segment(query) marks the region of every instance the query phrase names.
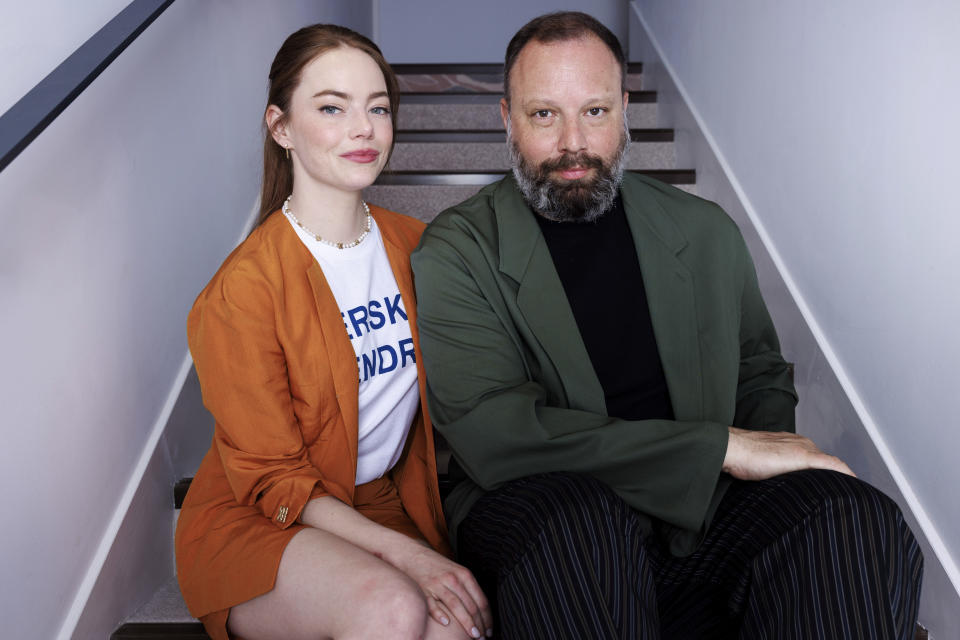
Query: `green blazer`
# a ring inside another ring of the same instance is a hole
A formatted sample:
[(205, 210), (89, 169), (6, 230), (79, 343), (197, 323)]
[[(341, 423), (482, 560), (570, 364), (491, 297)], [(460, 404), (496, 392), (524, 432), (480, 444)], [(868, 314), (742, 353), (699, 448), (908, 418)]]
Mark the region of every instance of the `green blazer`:
[[(441, 213), (428, 228), (412, 256), (429, 408), (434, 424), (450, 444), (468, 479), (456, 486), (445, 505), (453, 532), (482, 493), (519, 477), (551, 471), (583, 472), (605, 482), (665, 535), (675, 555), (694, 551), (730, 479), (721, 473), (730, 425), (767, 430), (793, 430), (796, 394), (773, 327), (759, 291), (753, 265), (737, 227), (717, 205), (649, 178), (627, 173), (620, 191), (638, 254), (652, 322), (676, 420), (625, 420), (607, 415), (603, 390), (595, 373), (540, 229), (510, 176), (487, 187), (463, 203)], [(630, 324), (630, 318), (611, 318), (611, 322)], [(631, 295), (630, 283), (624, 283), (622, 295)]]

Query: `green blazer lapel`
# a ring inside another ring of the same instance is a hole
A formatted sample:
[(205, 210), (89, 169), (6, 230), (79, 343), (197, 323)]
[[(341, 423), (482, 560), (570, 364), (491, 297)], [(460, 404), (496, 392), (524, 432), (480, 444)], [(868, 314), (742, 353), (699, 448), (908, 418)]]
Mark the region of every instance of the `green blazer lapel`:
[(703, 419), (703, 386), (694, 280), (689, 268), (678, 258), (688, 241), (652, 194), (626, 181), (621, 191), (628, 220), (637, 250), (653, 327), (676, 419), (680, 421)]
[(606, 413), (605, 397), (599, 381), (594, 371), (561, 282), (557, 274), (551, 255), (532, 211), (527, 207), (512, 178), (506, 178), (500, 185), (495, 194), (494, 207), (499, 235), (500, 271), (518, 283), (516, 304), (538, 342), (557, 371), (570, 407), (600, 413)]

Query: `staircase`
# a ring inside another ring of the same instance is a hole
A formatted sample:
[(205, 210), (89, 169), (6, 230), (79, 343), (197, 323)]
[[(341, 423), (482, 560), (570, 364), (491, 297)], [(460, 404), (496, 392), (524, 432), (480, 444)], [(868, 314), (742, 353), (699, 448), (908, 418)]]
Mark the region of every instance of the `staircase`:
[[(365, 198), (381, 206), (429, 221), (440, 211), (474, 194), (480, 187), (500, 179), (511, 167), (498, 103), (502, 94), (502, 64), (472, 64), (468, 65), (395, 65), (403, 95), (398, 116), (398, 131), (395, 151), (386, 170), (375, 184), (365, 191)], [(630, 64), (628, 70), (627, 88), (630, 92), (628, 115), (632, 143), (628, 152), (627, 167), (689, 190), (694, 189), (695, 171), (677, 169), (672, 130), (657, 129), (656, 93), (641, 90), (642, 70), (641, 64)]]
[[(395, 150), (386, 171), (364, 193), (365, 199), (385, 208), (407, 214), (428, 222), (439, 212), (471, 196), (482, 186), (499, 180), (510, 168), (499, 107), (502, 90), (502, 64), (460, 64), (456, 65), (395, 65), (402, 93)], [(628, 112), (631, 140), (626, 167), (691, 191), (695, 189), (695, 172), (691, 169), (677, 169), (673, 130), (656, 128), (657, 114), (656, 93), (641, 90), (642, 68), (639, 63), (628, 66), (627, 88), (631, 94)], [(208, 638), (201, 625), (186, 610), (175, 579), (171, 580), (111, 635), (112, 640), (143, 640), (165, 638), (196, 640)], [(178, 510), (190, 481), (180, 481), (174, 491), (175, 504)], [(441, 442), (438, 446), (438, 468), (445, 473), (449, 452)]]

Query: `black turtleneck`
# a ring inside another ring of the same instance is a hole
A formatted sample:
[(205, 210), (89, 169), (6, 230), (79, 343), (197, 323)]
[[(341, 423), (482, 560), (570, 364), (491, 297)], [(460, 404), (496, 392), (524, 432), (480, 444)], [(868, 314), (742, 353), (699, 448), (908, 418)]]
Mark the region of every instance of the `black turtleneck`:
[(608, 416), (632, 420), (658, 418), (673, 419), (673, 411), (653, 330), (637, 252), (620, 196), (610, 210), (593, 223), (553, 222), (536, 215), (592, 364), (604, 391)]

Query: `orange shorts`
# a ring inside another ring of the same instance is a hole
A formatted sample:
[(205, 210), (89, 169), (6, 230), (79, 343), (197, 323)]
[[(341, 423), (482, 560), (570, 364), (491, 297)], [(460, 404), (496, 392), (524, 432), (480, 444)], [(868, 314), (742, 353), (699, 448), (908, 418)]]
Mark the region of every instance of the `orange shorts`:
[[(390, 476), (386, 476), (355, 487), (354, 508), (369, 519), (384, 526), (413, 538), (422, 540), (423, 537), (404, 509), (396, 486)], [(213, 640), (240, 640), (235, 636), (229, 636), (226, 625), (230, 609), (224, 609), (202, 616), (200, 619), (206, 630)], [(284, 545), (304, 526), (297, 526), (288, 528)], [(237, 602), (238, 604), (252, 598), (248, 598)], [(279, 565), (278, 557), (275, 565)]]

